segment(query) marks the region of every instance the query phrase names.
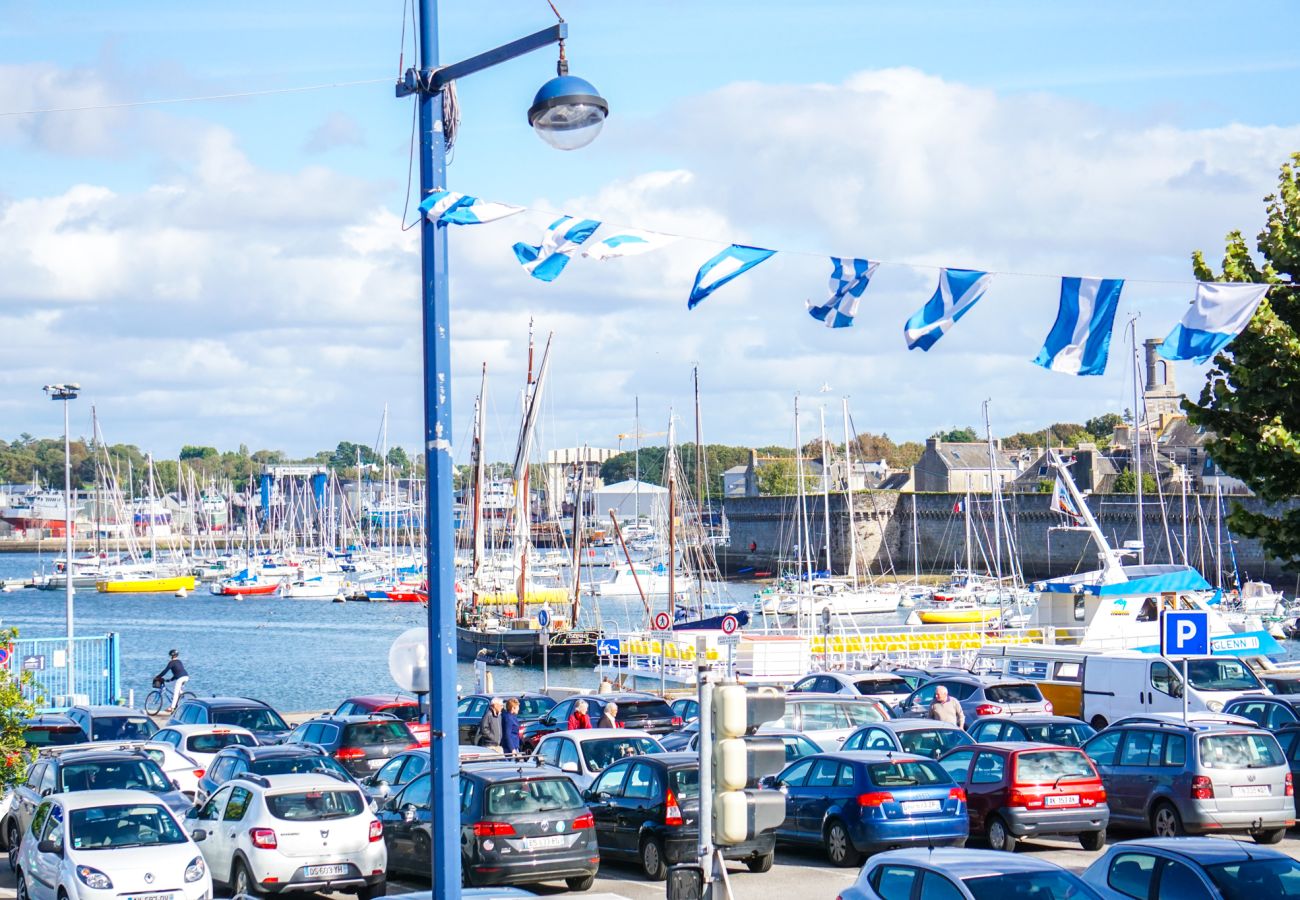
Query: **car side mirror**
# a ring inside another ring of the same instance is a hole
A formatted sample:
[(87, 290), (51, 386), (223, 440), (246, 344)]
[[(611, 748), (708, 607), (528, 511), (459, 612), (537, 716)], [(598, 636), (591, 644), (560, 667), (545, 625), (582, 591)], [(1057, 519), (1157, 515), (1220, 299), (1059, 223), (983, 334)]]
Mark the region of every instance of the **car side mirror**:
[(548, 716), (541, 719), (540, 723), (547, 726), (554, 725), (555, 723), (555, 718)]
[(401, 809), (403, 821), (408, 824), (414, 822), (416, 818), (417, 809), (415, 805), (408, 803)]
[(205, 841), (208, 835), (206, 830), (202, 829), (197, 829), (191, 833), (191, 839), (196, 843)]
[(53, 788), (44, 788), (40, 790), (40, 797), (47, 797), (54, 793)]
[(572, 761), (561, 763), (560, 768), (563, 772), (574, 774), (578, 774), (580, 770), (578, 764)]
[(198, 819), (200, 808), (196, 803), (196, 805), (187, 810), (184, 814), (184, 819)]
[(62, 851), (62, 846), (50, 840), (41, 840), (37, 846), (38, 852), (44, 854), (61, 855)]

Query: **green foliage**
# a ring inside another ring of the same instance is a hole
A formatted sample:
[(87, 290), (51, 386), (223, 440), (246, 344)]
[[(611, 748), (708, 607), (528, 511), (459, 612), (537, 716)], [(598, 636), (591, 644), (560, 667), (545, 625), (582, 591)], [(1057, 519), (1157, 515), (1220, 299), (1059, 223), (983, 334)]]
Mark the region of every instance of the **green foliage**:
[(797, 469), (794, 459), (782, 459), (766, 460), (757, 470), (757, 481), (760, 494), (768, 496), (782, 496), (797, 493)]
[[(1253, 259), (1240, 230), (1228, 233), (1221, 272), (1216, 275), (1198, 250), (1191, 257), (1197, 279), (1275, 284), (1245, 331), (1214, 358), (1198, 402), (1184, 404), (1191, 422), (1206, 429), (1213, 435), (1207, 442), (1208, 453), (1225, 472), (1242, 480), (1262, 499), (1275, 502), (1295, 497), (1300, 481), (1300, 289), (1300, 155), (1296, 153), (1281, 167), (1277, 192), (1266, 197), (1266, 223), (1255, 240), (1263, 265)], [(1276, 513), (1248, 512), (1235, 503), (1228, 522), (1238, 534), (1259, 539), (1267, 552), (1284, 563), (1300, 561), (1300, 508)]]
[(1003, 439), (1003, 448), (1009, 450), (1016, 450), (1043, 447), (1045, 441), (1056, 447), (1073, 447), (1082, 442), (1092, 441), (1093, 437), (1084, 426), (1073, 423), (1055, 423), (1041, 430), (1017, 433)]
[(939, 431), (931, 436), (946, 443), (973, 443), (979, 441), (980, 437), (974, 428), (968, 426), (963, 428), (954, 428), (948, 431)]
[[(1113, 488), (1113, 493), (1122, 494), (1135, 494), (1137, 482), (1136, 475), (1132, 469), (1125, 469), (1116, 478)], [(1156, 480), (1150, 472), (1142, 472), (1142, 489), (1144, 494), (1153, 495), (1157, 493), (1158, 487)]]
[(389, 465), (400, 474), (404, 474), (410, 470), (412, 465), (411, 459), (403, 448), (399, 446), (394, 446), (388, 452), (386, 456), (386, 460)]
[(1053, 479), (1041, 478), (1038, 482), (1036, 488), (1036, 493), (1053, 493), (1055, 483)]
[[(21, 782), (36, 754), (27, 748), (23, 735), (23, 721), (35, 714), (36, 704), (23, 696), (22, 688), (30, 683), (31, 673), (24, 672), (15, 678), (12, 667), (0, 669), (0, 791), (6, 791)], [(11, 647), (18, 636), (18, 628), (0, 629), (0, 641), (4, 646)]]
[(1124, 423), (1124, 416), (1111, 412), (1089, 419), (1085, 422), (1084, 430), (1099, 442), (1109, 442), (1115, 428)]
[(201, 447), (189, 445), (183, 445), (178, 456), (181, 461), (198, 459), (202, 460), (212, 459), (220, 456), (215, 447)]

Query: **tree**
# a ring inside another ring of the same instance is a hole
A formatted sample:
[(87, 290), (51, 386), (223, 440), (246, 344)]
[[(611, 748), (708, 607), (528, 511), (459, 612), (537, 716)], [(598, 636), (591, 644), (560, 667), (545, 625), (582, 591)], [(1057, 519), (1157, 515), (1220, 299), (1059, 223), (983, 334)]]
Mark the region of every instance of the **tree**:
[[(1264, 265), (1256, 264), (1240, 231), (1229, 232), (1221, 272), (1216, 275), (1198, 250), (1193, 255), (1193, 267), (1198, 280), (1274, 284), (1245, 331), (1216, 355), (1197, 403), (1184, 402), (1189, 421), (1211, 433), (1206, 445), (1209, 456), (1228, 474), (1240, 479), (1265, 501), (1279, 502), (1296, 496), (1300, 478), (1300, 366), (1300, 238), (1300, 152), (1280, 169), (1278, 192), (1265, 196), (1266, 222), (1255, 243)], [(1235, 503), (1228, 522), (1238, 534), (1258, 539), (1267, 553), (1286, 564), (1300, 560), (1300, 508), (1275, 512), (1250, 512)]]
[(201, 460), (217, 457), (219, 454), (215, 447), (183, 445), (180, 451), (179, 458), (182, 461), (198, 459)]
[[(28, 767), (35, 757), (35, 751), (28, 748), (24, 736), (24, 721), (35, 715), (36, 703), (23, 696), (23, 687), (30, 685), (31, 673), (23, 672), (16, 679), (13, 673), (16, 667), (12, 666), (0, 669), (0, 791), (7, 791), (21, 782), (26, 775)], [(0, 629), (0, 642), (11, 648), (18, 637), (18, 628)]]
[(1087, 420), (1084, 425), (1085, 431), (1099, 441), (1107, 441), (1112, 437), (1114, 429), (1124, 423), (1124, 417), (1117, 413), (1110, 412)]
[(968, 426), (963, 428), (955, 428), (946, 432), (940, 431), (931, 436), (943, 442), (960, 443), (973, 443), (980, 440), (979, 436), (973, 427)]
[(404, 448), (397, 446), (393, 446), (387, 453), (386, 460), (388, 464), (400, 473), (406, 472), (411, 467), (411, 462), (409, 457)]
[[(1125, 469), (1116, 478), (1113, 488), (1113, 493), (1124, 494), (1136, 494), (1137, 479), (1133, 469)], [(1143, 493), (1153, 495), (1157, 493), (1158, 487), (1156, 480), (1150, 472), (1142, 472), (1142, 485)]]
[(760, 494), (771, 496), (781, 496), (793, 494), (797, 491), (797, 472), (794, 460), (782, 458), (767, 460), (757, 468), (757, 481)]

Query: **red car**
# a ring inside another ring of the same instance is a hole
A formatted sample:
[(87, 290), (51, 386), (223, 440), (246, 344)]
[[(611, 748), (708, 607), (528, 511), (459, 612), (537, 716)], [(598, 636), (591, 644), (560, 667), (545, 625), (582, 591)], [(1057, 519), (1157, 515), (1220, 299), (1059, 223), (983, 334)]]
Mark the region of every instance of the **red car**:
[(423, 721), (418, 702), (415, 698), (400, 694), (354, 696), (342, 702), (333, 715), (368, 715), (377, 713), (391, 715), (404, 722), (416, 741), (425, 746), (430, 743), (430, 727), (427, 721)]

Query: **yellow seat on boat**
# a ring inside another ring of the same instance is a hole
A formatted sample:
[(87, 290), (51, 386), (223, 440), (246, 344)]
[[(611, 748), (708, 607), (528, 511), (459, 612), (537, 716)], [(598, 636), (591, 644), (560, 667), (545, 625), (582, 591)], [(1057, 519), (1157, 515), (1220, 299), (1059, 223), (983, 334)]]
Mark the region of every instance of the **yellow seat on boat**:
[(710, 661), (717, 661), (720, 657), (719, 651), (714, 647), (710, 647), (706, 652), (706, 659)]

